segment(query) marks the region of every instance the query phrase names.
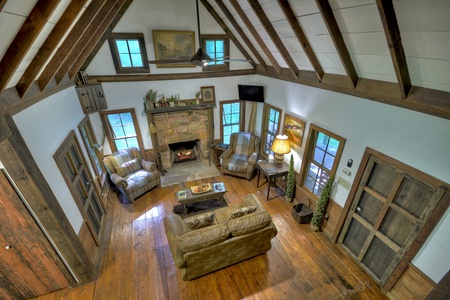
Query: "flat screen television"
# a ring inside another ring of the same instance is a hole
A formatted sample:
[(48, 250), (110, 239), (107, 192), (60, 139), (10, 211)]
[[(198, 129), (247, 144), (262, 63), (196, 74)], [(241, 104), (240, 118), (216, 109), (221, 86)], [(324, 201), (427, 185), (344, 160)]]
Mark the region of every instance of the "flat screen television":
[(252, 85), (238, 85), (239, 99), (239, 100), (243, 100), (255, 102), (264, 102), (264, 86)]

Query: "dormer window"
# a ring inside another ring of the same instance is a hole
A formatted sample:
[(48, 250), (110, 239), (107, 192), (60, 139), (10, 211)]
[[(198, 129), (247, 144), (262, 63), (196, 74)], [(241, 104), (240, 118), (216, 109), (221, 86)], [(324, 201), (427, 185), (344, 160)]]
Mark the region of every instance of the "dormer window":
[(132, 73), (150, 73), (144, 38), (143, 33), (112, 33), (108, 39), (113, 59), (117, 74)]

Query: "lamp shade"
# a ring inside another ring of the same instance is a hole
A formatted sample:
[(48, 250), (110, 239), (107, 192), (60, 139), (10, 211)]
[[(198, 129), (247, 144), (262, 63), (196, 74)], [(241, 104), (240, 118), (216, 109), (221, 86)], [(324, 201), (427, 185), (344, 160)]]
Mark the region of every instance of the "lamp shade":
[(211, 60), (211, 57), (200, 47), (190, 60), (190, 62), (196, 65), (201, 66), (207, 65), (209, 63), (207, 62)]
[(291, 151), (290, 144), (288, 140), (288, 136), (286, 135), (277, 135), (273, 143), (271, 148), (274, 153), (283, 155), (288, 153)]

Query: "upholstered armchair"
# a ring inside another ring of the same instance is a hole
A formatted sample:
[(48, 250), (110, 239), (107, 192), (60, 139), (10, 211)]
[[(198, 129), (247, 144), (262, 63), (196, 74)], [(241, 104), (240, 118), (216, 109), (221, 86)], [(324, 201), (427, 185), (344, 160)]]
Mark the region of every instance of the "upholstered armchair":
[(224, 151), (220, 157), (221, 161), (221, 170), (223, 174), (229, 174), (245, 178), (249, 181), (253, 174), (258, 156), (260, 138), (257, 136), (248, 132), (238, 132), (230, 134), (230, 144), (228, 149)]
[(106, 168), (111, 180), (116, 186), (123, 196), (133, 204), (136, 198), (160, 184), (160, 174), (156, 167), (156, 163), (142, 159), (141, 154), (138, 148), (133, 147), (128, 149), (120, 150), (108, 156), (103, 159)]

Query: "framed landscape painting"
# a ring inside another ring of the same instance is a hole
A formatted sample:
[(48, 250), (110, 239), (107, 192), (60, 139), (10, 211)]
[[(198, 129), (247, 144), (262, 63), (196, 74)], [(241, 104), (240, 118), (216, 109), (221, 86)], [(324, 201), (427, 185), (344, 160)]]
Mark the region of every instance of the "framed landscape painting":
[(303, 121), (291, 115), (287, 114), (285, 114), (283, 129), (283, 134), (287, 135), (290, 142), (299, 147), (301, 147), (303, 138), (304, 130), (306, 123)]
[[(194, 53), (194, 31), (178, 31), (156, 30), (152, 31), (155, 52), (155, 56), (156, 60), (186, 58), (188, 61)], [(184, 64), (157, 64), (157, 68), (168, 68), (181, 67), (185, 68), (188, 67), (190, 68), (195, 66), (191, 64), (188, 63)]]

